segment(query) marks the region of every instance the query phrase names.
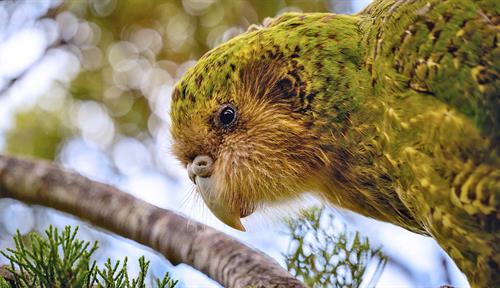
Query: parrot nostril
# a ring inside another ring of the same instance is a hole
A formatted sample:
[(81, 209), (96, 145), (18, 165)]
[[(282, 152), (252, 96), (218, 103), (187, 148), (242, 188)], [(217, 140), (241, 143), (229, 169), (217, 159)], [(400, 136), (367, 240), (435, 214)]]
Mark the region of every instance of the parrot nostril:
[(188, 165), (188, 173), (191, 179), (195, 182), (193, 179), (195, 179), (197, 175), (198, 176), (203, 177), (210, 177), (213, 169), (213, 162), (214, 162), (210, 156), (204, 155), (200, 155), (202, 156), (197, 156), (193, 161), (193, 162)]

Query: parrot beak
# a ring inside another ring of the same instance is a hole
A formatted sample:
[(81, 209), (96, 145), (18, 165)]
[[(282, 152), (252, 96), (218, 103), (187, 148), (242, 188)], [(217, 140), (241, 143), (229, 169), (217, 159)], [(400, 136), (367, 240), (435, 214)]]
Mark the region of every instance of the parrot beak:
[(212, 213), (221, 221), (225, 224), (235, 229), (242, 231), (246, 231), (240, 220), (240, 211), (233, 209), (221, 201), (219, 196), (217, 197), (212, 177), (204, 177), (196, 176), (195, 180), (197, 187), (198, 191), (201, 195), (204, 201)]

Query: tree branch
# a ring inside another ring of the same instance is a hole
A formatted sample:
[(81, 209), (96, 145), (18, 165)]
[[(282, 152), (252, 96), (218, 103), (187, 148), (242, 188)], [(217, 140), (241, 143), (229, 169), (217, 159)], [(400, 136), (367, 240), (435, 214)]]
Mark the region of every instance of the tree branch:
[(0, 155), (0, 198), (13, 198), (28, 203), (46, 206), (75, 215), (93, 224), (150, 247), (161, 253), (174, 264), (185, 263), (204, 273), (226, 287), (306, 287), (294, 278), (274, 260), (261, 252), (252, 249), (227, 235), (205, 225), (176, 214), (171, 211), (159, 208), (118, 190), (114, 187), (93, 181), (48, 162), (38, 160), (28, 161)]

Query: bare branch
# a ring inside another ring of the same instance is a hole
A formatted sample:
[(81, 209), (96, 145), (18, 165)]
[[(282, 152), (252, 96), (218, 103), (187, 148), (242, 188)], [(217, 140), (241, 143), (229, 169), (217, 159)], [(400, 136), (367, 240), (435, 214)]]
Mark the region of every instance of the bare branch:
[(150, 247), (160, 252), (174, 264), (185, 263), (204, 273), (226, 287), (306, 287), (294, 278), (274, 260), (261, 252), (252, 249), (225, 234), (207, 226), (145, 202), (108, 185), (92, 181), (82, 176), (45, 161), (35, 160), (29, 161), (0, 155), (0, 198), (13, 198), (28, 203), (46, 206), (75, 215), (93, 224)]

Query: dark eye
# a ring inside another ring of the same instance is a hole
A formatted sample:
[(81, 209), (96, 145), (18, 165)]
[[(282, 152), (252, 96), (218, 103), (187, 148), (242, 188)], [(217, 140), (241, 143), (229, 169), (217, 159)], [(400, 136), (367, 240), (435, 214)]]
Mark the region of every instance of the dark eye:
[(219, 118), (220, 124), (224, 127), (228, 127), (232, 125), (236, 120), (236, 108), (229, 104), (222, 107), (219, 113)]

